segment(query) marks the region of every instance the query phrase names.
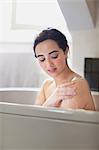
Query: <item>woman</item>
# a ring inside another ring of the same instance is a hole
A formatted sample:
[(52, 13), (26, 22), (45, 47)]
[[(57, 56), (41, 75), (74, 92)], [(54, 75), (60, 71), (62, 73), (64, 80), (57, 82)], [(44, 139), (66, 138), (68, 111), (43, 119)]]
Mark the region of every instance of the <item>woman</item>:
[(62, 33), (56, 29), (46, 29), (48, 30), (43, 30), (36, 38), (34, 42), (34, 47), (33, 47), (35, 55), (36, 59), (37, 58), (42, 69), (54, 79), (50, 80), (46, 80), (43, 85), (35, 103), (37, 105), (48, 106), (53, 107), (57, 107), (65, 109), (67, 108), (78, 109), (95, 110), (95, 107), (93, 101), (88, 84), (86, 80), (76, 73), (69, 68), (67, 61), (67, 56), (69, 49), (68, 43), (66, 38), (63, 33)]

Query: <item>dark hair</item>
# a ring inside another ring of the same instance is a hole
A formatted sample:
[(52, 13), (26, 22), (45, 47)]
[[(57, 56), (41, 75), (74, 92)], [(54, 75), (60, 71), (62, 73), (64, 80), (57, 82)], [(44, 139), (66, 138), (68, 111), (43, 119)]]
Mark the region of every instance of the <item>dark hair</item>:
[(36, 47), (39, 43), (49, 39), (52, 40), (54, 40), (58, 45), (65, 53), (67, 47), (68, 48), (69, 48), (67, 40), (64, 34), (59, 31), (60, 30), (50, 28), (46, 28), (48, 29), (42, 31), (36, 38), (34, 41), (34, 46), (33, 47), (35, 55), (36, 58), (36, 52), (35, 51)]

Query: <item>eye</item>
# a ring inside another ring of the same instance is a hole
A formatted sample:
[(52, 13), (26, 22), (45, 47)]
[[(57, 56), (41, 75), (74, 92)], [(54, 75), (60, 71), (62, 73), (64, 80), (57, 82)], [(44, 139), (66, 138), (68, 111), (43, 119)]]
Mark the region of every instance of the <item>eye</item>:
[(38, 61), (42, 62), (46, 60), (45, 59), (44, 57), (38, 57)]
[(49, 55), (52, 56), (50, 57), (55, 59), (58, 58), (58, 53), (53, 53)]

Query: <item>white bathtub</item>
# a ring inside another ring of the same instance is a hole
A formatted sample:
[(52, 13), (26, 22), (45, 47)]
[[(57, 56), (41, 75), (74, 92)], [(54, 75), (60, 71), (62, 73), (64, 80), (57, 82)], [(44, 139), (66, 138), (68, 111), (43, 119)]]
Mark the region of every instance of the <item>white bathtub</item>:
[(29, 104), (33, 105), (36, 98), (37, 94), (39, 90), (39, 88), (0, 88), (0, 102), (16, 103), (19, 104)]
[[(0, 102), (16, 103), (19, 104), (29, 104), (33, 105), (37, 95), (40, 89), (38, 88), (0, 88)], [(99, 92), (92, 92), (94, 102), (96, 110), (99, 111)]]
[(99, 112), (88, 111), (80, 110), (70, 110), (70, 109), (66, 111), (58, 109), (46, 108), (36, 107), (38, 106), (20, 104), (10, 103), (0, 102), (0, 150), (63, 150), (99, 150)]

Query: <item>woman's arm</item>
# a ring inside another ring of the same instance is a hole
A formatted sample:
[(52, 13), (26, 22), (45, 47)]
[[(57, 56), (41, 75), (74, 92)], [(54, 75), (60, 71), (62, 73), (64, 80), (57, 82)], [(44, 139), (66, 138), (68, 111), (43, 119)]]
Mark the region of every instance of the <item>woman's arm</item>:
[(71, 98), (76, 94), (75, 90), (76, 90), (74, 86), (75, 83), (69, 82), (67, 83), (65, 83), (53, 89), (52, 93), (51, 94), (46, 100), (43, 105), (44, 106), (56, 107), (60, 107), (60, 105), (63, 99), (67, 99), (66, 100)]
[(47, 99), (48, 92), (49, 93), (50, 93), (48, 89), (52, 81), (50, 80), (45, 80), (41, 88), (39, 93), (38, 94), (36, 98), (36, 100), (34, 104), (37, 105), (43, 105)]
[(42, 86), (40, 91), (38, 95), (34, 104), (35, 105), (44, 105), (42, 104), (46, 101), (45, 100), (44, 87)]
[(63, 99), (69, 99), (71, 98), (76, 94), (75, 91), (74, 83), (67, 83), (60, 85), (60, 86), (53, 89), (51, 86), (52, 81), (47, 80), (46, 83), (45, 81), (39, 93), (35, 102), (35, 105), (41, 105), (51, 107), (59, 107), (62, 100)]

